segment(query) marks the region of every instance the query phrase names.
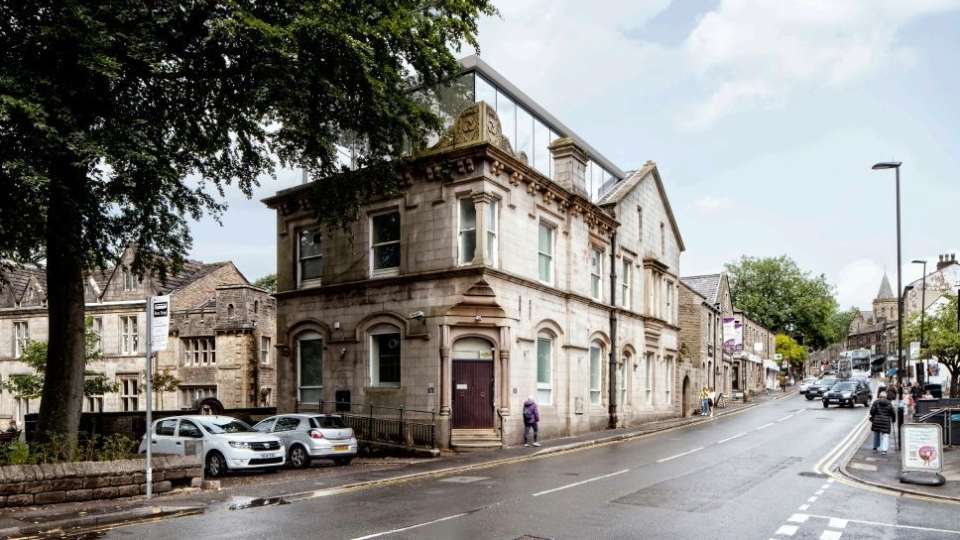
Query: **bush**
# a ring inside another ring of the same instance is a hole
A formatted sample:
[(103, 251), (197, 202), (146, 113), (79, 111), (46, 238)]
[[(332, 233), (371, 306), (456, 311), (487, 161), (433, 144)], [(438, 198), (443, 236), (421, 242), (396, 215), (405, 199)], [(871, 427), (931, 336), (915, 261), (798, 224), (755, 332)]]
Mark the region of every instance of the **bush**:
[(76, 439), (60, 434), (55, 434), (46, 442), (35, 442), (25, 443), (18, 440), (0, 448), (0, 465), (50, 464), (66, 462), (95, 461), (112, 461), (137, 457), (137, 441), (123, 435), (116, 434), (109, 436), (81, 433)]

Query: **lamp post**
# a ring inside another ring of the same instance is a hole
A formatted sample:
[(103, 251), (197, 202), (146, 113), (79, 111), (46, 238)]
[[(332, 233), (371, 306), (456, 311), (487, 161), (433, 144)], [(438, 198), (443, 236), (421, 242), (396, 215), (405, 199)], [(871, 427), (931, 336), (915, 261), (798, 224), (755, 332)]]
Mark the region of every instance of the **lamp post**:
[(904, 372), (904, 367), (902, 339), (902, 309), (901, 230), (900, 203), (900, 169), (902, 162), (880, 162), (872, 165), (873, 170), (895, 169), (896, 217), (897, 272), (897, 342), (898, 346), (897, 353), (897, 394), (900, 407), (897, 415), (898, 437), (903, 423), (902, 396), (903, 391), (902, 386)]
[[(923, 272), (923, 281), (921, 287), (921, 302), (920, 309), (921, 307), (920, 320), (920, 347), (921, 351), (925, 348), (924, 329), (925, 303), (926, 261), (927, 260), (913, 260), (912, 263), (917, 264), (922, 264)], [(924, 372), (920, 371), (917, 374), (917, 379), (920, 384), (923, 385), (924, 381), (922, 380)], [(918, 362), (916, 366), (920, 367), (920, 362)]]

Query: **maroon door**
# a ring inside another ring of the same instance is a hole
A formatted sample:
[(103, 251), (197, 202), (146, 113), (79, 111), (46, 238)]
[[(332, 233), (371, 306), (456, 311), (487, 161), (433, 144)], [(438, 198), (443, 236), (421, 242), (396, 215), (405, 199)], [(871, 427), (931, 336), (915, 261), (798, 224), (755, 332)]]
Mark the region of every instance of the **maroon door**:
[(493, 428), (494, 424), (493, 395), (493, 362), (489, 360), (453, 360), (453, 429), (480, 429)]

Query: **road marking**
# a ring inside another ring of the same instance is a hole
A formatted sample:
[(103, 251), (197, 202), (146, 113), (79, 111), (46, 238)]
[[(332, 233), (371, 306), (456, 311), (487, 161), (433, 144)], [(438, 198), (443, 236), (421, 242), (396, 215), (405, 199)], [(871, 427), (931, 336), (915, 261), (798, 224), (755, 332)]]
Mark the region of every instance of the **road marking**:
[(782, 422), (788, 419), (792, 418), (793, 414), (788, 415), (776, 421), (777, 422)]
[(788, 525), (783, 525), (777, 530), (775, 534), (780, 535), (792, 536), (798, 531), (798, 526)]
[(746, 433), (742, 433), (719, 441), (718, 440), (718, 444), (722, 444), (740, 437), (746, 435)]
[(774, 425), (774, 423), (770, 423), (766, 424), (755, 429), (758, 431)]
[(674, 459), (687, 455), (691, 454), (704, 449), (704, 447), (700, 447), (695, 449), (682, 453), (658, 460), (656, 463), (662, 463)]
[(823, 532), (819, 538), (822, 540), (838, 540), (842, 537), (842, 532), (838, 531), (830, 531), (828, 530)]
[(808, 504), (804, 504), (799, 507), (799, 510), (804, 511), (804, 512), (809, 509), (810, 505)]
[(809, 503), (813, 503), (816, 502), (817, 498), (816, 496), (811, 496), (813, 497), (808, 498), (807, 502)]
[(797, 523), (802, 523), (806, 522), (809, 517), (807, 514), (794, 514), (786, 521)]
[(531, 496), (536, 497), (567, 489), (603, 479), (604, 479), (629, 472), (631, 470), (627, 469), (608, 474), (574, 483), (534, 494)]
[(382, 532), (356, 538), (353, 540), (365, 540), (398, 533), (408, 531), (413, 529), (431, 525), (442, 522), (454, 519), (468, 515), (468, 513), (462, 513), (441, 518), (427, 522), (406, 527)]
[(839, 518), (830, 518), (828, 526), (832, 528), (838, 529), (842, 529), (846, 527), (848, 520)]
[[(906, 529), (918, 531), (940, 533), (944, 533), (956, 535), (960, 535), (960, 530), (951, 530), (917, 526), (896, 524), (854, 519), (844, 518), (842, 519), (848, 523), (853, 523), (865, 525), (887, 527), (898, 529)], [(839, 519), (828, 516), (816, 515), (809, 515), (808, 517), (828, 520)]]

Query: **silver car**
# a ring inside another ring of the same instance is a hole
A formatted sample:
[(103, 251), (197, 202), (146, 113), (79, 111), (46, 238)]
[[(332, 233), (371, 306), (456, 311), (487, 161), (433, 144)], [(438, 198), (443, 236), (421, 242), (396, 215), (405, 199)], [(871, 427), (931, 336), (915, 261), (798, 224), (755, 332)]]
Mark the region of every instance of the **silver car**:
[(357, 454), (358, 444), (353, 431), (346, 423), (343, 417), (338, 414), (284, 414), (265, 419), (255, 425), (253, 429), (280, 437), (288, 452), (288, 464), (298, 468), (307, 467), (312, 459), (319, 458), (331, 459), (336, 465), (348, 465)]

